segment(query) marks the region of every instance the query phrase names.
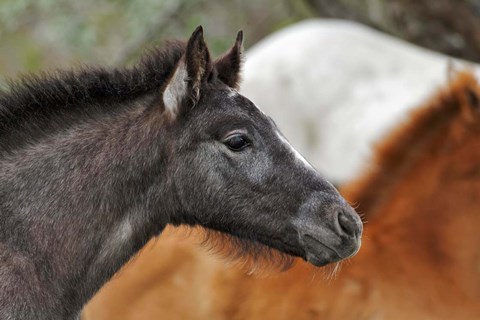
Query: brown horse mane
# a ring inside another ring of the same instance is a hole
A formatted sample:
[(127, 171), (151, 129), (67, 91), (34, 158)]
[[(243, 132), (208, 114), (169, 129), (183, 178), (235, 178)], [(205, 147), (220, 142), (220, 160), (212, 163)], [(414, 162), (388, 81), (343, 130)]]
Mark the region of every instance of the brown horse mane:
[(480, 89), (474, 75), (466, 70), (454, 75), (452, 81), (426, 102), (414, 110), (406, 120), (395, 129), (375, 147), (374, 157), (368, 170), (355, 181), (342, 188), (342, 194), (348, 199), (354, 199), (359, 212), (368, 219), (375, 216), (375, 208), (381, 207), (390, 195), (394, 194), (392, 190), (403, 175), (409, 172), (409, 168), (416, 163), (417, 159), (425, 153), (425, 147), (432, 143), (432, 137), (447, 129), (453, 122), (460, 118), (463, 123), (471, 123), (475, 121), (474, 110), (478, 110), (480, 106)]

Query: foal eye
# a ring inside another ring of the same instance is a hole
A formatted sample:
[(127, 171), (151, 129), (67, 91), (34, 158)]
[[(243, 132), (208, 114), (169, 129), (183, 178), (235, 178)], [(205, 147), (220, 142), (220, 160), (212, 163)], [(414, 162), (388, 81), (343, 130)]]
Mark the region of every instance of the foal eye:
[(241, 134), (236, 134), (227, 138), (224, 142), (224, 144), (228, 146), (227, 147), (233, 151), (240, 151), (250, 145), (250, 143), (247, 137)]

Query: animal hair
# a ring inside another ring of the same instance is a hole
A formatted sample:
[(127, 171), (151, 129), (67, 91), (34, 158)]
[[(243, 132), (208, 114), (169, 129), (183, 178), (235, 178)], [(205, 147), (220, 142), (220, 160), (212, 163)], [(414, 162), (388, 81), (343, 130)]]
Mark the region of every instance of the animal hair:
[(216, 60), (215, 64), (219, 72), (219, 77), (223, 82), (227, 84), (231, 87), (238, 89), (241, 81), (241, 69), (243, 65), (243, 61), (244, 59), (242, 45), (243, 47), (243, 33), (244, 32), (240, 31), (237, 36), (236, 42), (232, 48), (224, 55)]
[[(479, 88), (472, 75), (462, 73), (433, 99), (406, 124), (402, 124), (385, 140), (391, 151), (383, 154), (386, 149), (377, 149), (379, 165), (391, 162), (389, 167), (369, 171), (368, 185), (353, 182), (350, 198), (369, 214), (374, 208), (378, 213), (365, 228), (363, 246), (358, 255), (343, 263), (343, 269), (336, 281), (313, 283), (322, 272), (302, 262), (274, 279), (255, 279), (211, 260), (204, 254), (195, 254), (198, 250), (190, 243), (179, 245), (175, 239), (169, 242), (159, 242), (156, 252), (162, 267), (157, 268), (151, 264), (152, 256), (140, 257), (144, 262), (128, 279), (112, 283), (114, 287), (100, 296), (86, 310), (92, 315), (86, 319), (95, 319), (95, 315), (110, 313), (105, 319), (117, 319), (119, 315), (130, 314), (133, 320), (139, 311), (148, 318), (174, 318), (181, 314), (183, 318), (222, 319), (444, 319), (480, 319), (480, 305), (478, 301), (480, 283), (478, 275), (480, 235), (478, 231), (480, 212), (480, 129)], [(389, 188), (378, 206), (374, 203), (364, 206), (362, 193), (371, 194), (371, 186), (381, 190), (381, 182), (400, 185), (404, 188)], [(403, 140), (417, 124), (424, 128), (415, 137), (423, 142), (422, 155), (417, 155), (415, 142), (410, 146)], [(399, 176), (396, 172), (395, 159), (382, 160), (383, 156), (393, 156), (395, 154), (412, 163)], [(450, 115), (443, 130), (430, 131), (436, 127), (424, 126), (431, 121), (437, 124), (436, 112)], [(170, 277), (189, 280), (183, 287), (176, 283), (151, 285), (154, 279)], [(382, 181), (378, 175), (391, 175), (395, 176)], [(159, 302), (166, 299), (168, 303), (159, 309)], [(166, 258), (161, 255), (166, 251), (173, 253)], [(136, 291), (133, 295), (129, 289), (136, 286)], [(470, 120), (471, 111), (475, 117)]]
[(256, 241), (241, 238), (218, 231), (204, 228), (199, 226), (191, 227), (182, 227), (173, 228), (175, 234), (182, 234), (187, 237), (192, 237), (198, 243), (207, 249), (211, 253), (220, 257), (228, 263), (243, 270), (250, 274), (263, 275), (267, 275), (272, 272), (280, 271), (282, 272), (288, 270), (295, 264), (296, 258), (281, 252)]
[[(83, 66), (76, 70), (64, 71), (43, 72), (38, 75), (26, 75), (17, 80), (10, 80), (8, 89), (0, 92), (0, 150), (7, 151), (20, 146), (19, 135), (25, 139), (31, 137), (39, 138), (45, 135), (50, 131), (60, 129), (69, 123), (68, 119), (78, 121), (83, 118), (102, 112), (111, 112), (115, 105), (128, 103), (158, 90), (158, 98), (155, 104), (160, 107), (162, 106), (160, 97), (161, 93), (159, 89), (169, 77), (186, 49), (185, 43), (178, 41), (170, 41), (160, 49), (152, 49), (140, 59), (140, 63), (128, 68), (116, 68), (108, 69), (100, 67)], [(15, 143), (11, 143), (11, 137), (15, 137)]]

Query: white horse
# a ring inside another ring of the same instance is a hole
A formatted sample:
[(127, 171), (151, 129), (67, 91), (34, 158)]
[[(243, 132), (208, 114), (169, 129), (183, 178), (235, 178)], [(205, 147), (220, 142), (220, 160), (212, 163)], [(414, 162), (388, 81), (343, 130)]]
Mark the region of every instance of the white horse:
[[(455, 61), (455, 67), (466, 67), (467, 63), (413, 45), (356, 23), (346, 21), (317, 19), (303, 22), (277, 32), (258, 43), (248, 51), (242, 88), (243, 93), (266, 110), (290, 139), (293, 145), (303, 154), (328, 178), (338, 184), (344, 183), (357, 175), (368, 163), (373, 144), (394, 125), (405, 118), (409, 110), (421, 104), (434, 90), (447, 81), (449, 65)], [(472, 64), (467, 64), (472, 68), (479, 69)]]

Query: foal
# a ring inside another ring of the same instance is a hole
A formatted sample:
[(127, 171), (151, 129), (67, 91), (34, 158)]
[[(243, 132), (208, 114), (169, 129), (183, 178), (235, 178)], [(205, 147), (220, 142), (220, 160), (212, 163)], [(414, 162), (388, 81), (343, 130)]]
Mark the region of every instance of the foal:
[(311, 267), (301, 262), (277, 277), (257, 278), (227, 267), (189, 242), (170, 237), (151, 244), (154, 249), (145, 251), (115, 279), (102, 289), (85, 310), (85, 320), (179, 319), (238, 320), (293, 319), (297, 320), (402, 319), (480, 319), (480, 231), (480, 87), (472, 75), (462, 73), (437, 95), (414, 113), (409, 121), (399, 127), (385, 139), (377, 151), (376, 166), (361, 179), (344, 189), (345, 195), (356, 202), (369, 219), (364, 235), (366, 245), (355, 258), (345, 264), (335, 281), (323, 283), (320, 274), (314, 275)]
[(266, 246), (292, 256), (297, 256), (319, 266), (351, 256), (359, 250), (362, 224), (355, 212), (329, 183), (325, 180), (291, 147), (272, 121), (251, 102), (237, 92), (241, 60), (242, 32), (238, 34), (235, 44), (220, 60), (212, 61), (199, 26), (186, 44), (174, 42), (161, 51), (155, 51), (134, 68), (118, 70), (88, 68), (75, 72), (65, 72), (28, 78), (12, 85), (11, 91), (0, 94), (0, 319), (71, 319), (77, 316), (82, 307), (115, 272), (152, 237), (159, 234), (167, 225), (197, 225), (223, 233), (257, 246)]

